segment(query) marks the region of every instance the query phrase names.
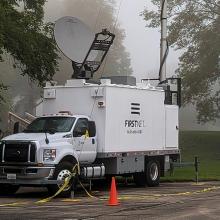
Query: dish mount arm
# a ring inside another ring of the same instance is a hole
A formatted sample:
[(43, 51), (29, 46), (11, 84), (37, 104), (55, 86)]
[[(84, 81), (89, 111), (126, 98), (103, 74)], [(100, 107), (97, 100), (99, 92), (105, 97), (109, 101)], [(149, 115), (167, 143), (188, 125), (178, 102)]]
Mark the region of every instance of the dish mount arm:
[[(89, 79), (93, 78), (94, 73), (98, 71), (108, 52), (115, 38), (114, 34), (109, 32), (107, 29), (103, 29), (102, 32), (96, 34), (93, 42), (83, 62), (79, 63), (72, 61), (72, 65), (74, 72), (72, 76), (73, 79)], [(98, 51), (99, 52), (97, 57), (96, 60), (90, 60), (90, 56), (94, 51)]]

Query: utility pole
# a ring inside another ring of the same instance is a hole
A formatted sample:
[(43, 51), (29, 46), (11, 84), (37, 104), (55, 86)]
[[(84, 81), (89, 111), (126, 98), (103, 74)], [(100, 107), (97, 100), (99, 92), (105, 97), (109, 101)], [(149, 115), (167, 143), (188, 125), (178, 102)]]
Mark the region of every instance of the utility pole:
[(160, 77), (160, 82), (162, 82), (166, 80), (166, 61), (167, 43), (167, 0), (161, 0), (161, 44), (160, 59), (161, 67), (160, 74), (159, 79)]

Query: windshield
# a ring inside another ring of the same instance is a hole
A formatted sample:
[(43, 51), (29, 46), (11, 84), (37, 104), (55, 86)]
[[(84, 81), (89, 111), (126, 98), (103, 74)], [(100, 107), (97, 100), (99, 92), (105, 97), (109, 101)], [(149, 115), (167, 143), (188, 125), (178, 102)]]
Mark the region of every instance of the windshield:
[(70, 131), (75, 121), (75, 118), (73, 117), (41, 117), (43, 118), (38, 118), (34, 120), (31, 124), (29, 124), (26, 130), (23, 131), (26, 132), (33, 133), (54, 132), (52, 133), (61, 132), (66, 132)]

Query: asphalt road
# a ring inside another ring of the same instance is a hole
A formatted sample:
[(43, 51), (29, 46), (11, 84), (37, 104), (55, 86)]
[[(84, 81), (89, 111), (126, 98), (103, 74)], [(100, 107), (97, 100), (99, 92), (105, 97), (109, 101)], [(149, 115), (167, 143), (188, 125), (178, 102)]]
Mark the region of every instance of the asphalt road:
[(108, 205), (108, 190), (104, 187), (97, 189), (93, 189), (92, 194), (97, 197), (93, 198), (89, 198), (81, 188), (76, 194), (74, 199), (68, 199), (56, 198), (49, 202), (40, 205), (35, 203), (43, 198), (47, 197), (47, 193), (45, 189), (33, 188), (21, 188), (16, 195), (8, 197), (0, 197), (0, 220), (14, 219), (19, 220), (28, 219), (52, 219), (50, 220), (63, 219), (68, 220), (85, 219), (89, 220), (96, 219), (114, 219), (118, 220), (125, 219), (157, 219), (161, 220), (166, 219), (173, 220), (192, 219), (199, 220), (220, 219), (220, 182), (208, 182), (202, 184), (196, 185), (192, 183), (162, 183), (160, 187), (152, 188), (137, 188), (132, 185), (122, 185), (118, 186), (118, 194), (120, 205), (113, 207)]

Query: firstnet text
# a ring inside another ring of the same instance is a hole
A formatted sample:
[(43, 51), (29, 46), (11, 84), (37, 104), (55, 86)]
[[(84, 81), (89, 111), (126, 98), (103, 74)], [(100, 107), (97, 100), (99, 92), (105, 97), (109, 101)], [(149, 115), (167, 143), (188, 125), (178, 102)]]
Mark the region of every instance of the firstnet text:
[(143, 120), (138, 120), (140, 121), (136, 120), (125, 120), (125, 127), (131, 127), (138, 128), (145, 127), (144, 122)]

